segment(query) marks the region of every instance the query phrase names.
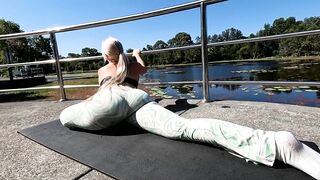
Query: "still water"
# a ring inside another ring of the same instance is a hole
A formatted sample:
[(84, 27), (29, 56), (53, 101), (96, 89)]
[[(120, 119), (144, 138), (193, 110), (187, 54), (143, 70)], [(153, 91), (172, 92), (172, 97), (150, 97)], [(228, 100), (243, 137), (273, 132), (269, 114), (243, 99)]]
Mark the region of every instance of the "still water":
[[(209, 72), (209, 80), (229, 80), (262, 81), (320, 81), (320, 61), (312, 60), (302, 60), (298, 61), (274, 61), (252, 62), (225, 63), (217, 64), (210, 64), (208, 68)], [(284, 103), (320, 107), (320, 87), (304, 86), (280, 86), (258, 85), (210, 85), (209, 88), (210, 100), (239, 100), (258, 101)], [(192, 66), (186, 66), (159, 68), (151, 68), (148, 72), (141, 80), (145, 82), (165, 82), (202, 80), (202, 65), (194, 65)], [(151, 89), (154, 96), (161, 96), (165, 98), (202, 98), (202, 87), (201, 83), (196, 85), (185, 85), (163, 86), (154, 87)]]

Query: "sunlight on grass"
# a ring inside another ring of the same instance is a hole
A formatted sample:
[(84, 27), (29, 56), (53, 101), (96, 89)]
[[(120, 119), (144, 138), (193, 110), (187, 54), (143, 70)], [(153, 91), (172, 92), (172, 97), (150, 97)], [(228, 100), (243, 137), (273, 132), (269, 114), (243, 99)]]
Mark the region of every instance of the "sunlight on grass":
[[(9, 101), (30, 100), (42, 99), (55, 100), (59, 100), (60, 98), (60, 94), (59, 89), (46, 89), (42, 90), (35, 90), (25, 91), (15, 92), (11, 92), (0, 94), (0, 98), (2, 102)], [(65, 94), (66, 92), (67, 99), (85, 99), (90, 96), (94, 94), (96, 92), (97, 88), (74, 88), (70, 89), (65, 89)], [(64, 81), (64, 85), (82, 85), (97, 84), (97, 78), (83, 78), (85, 79), (66, 80)], [(60, 84), (56, 81), (54, 82), (50, 82), (42, 85), (36, 86), (34, 87), (44, 87), (57, 86)]]

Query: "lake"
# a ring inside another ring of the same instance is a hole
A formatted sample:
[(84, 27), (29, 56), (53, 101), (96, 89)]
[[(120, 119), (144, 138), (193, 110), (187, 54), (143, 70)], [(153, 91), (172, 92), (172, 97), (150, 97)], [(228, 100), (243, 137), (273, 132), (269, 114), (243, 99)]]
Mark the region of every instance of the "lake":
[[(208, 68), (209, 76), (209, 80), (228, 80), (263, 81), (320, 81), (320, 60), (306, 60), (284, 61), (279, 61), (241, 62), (230, 63), (210, 64)], [(210, 85), (209, 90), (210, 100), (239, 100), (258, 101), (284, 103), (320, 107), (320, 87), (310, 86), (287, 86), (253, 85)], [(159, 68), (150, 68), (148, 72), (141, 78), (142, 82), (163, 82), (186, 81), (202, 80), (202, 65), (191, 65), (189, 66), (182, 66)], [(198, 84), (194, 85), (182, 85), (164, 86), (164, 85), (152, 87), (151, 91), (154, 96), (160, 96), (166, 98), (203, 98), (202, 93), (202, 84)]]

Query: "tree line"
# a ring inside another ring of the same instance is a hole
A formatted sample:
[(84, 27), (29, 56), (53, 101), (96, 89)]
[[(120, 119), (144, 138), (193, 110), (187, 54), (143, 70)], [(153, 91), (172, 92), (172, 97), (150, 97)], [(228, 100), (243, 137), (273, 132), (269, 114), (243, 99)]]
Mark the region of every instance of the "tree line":
[[(300, 56), (320, 56), (320, 35), (302, 37), (268, 41), (221, 46), (211, 47), (208, 50), (208, 60), (212, 61), (256, 58), (275, 57)], [(257, 32), (246, 37), (241, 31), (235, 28), (231, 28), (227, 29), (220, 34), (216, 34), (208, 35), (208, 43), (213, 43), (234, 40), (260, 37), (295, 32), (320, 29), (320, 17), (313, 17), (307, 18), (302, 21), (298, 21), (293, 17), (287, 18), (279, 18), (274, 20), (272, 24), (265, 24), (262, 29)], [(50, 44), (50, 40), (40, 35), (30, 38), (23, 38), (0, 41), (0, 64), (5, 64), (6, 60), (5, 53), (10, 50), (12, 56), (12, 63), (30, 62), (43, 60), (51, 58), (53, 53)], [(198, 47), (197, 49), (181, 50), (174, 50), (156, 54), (145, 54), (143, 58), (148, 65), (179, 64), (196, 63), (201, 62), (201, 51)], [(191, 35), (185, 32), (179, 32), (172, 38), (168, 40), (158, 40), (152, 45), (147, 45), (142, 49), (143, 51), (154, 50), (193, 45), (201, 43), (201, 39), (198, 35), (194, 40)], [(95, 70), (102, 66), (104, 62), (100, 61), (83, 61), (62, 63), (63, 69), (67, 71), (79, 71)], [(6, 34), (23, 32), (18, 24), (0, 18), (0, 34)], [(76, 53), (68, 53), (67, 57), (70, 58), (94, 56), (102, 55), (94, 48), (84, 47), (80, 54)], [(54, 72), (52, 65), (41, 65), (44, 69), (45, 73)], [(5, 70), (1, 68), (0, 73), (4, 74)], [(128, 49), (127, 52), (132, 52), (132, 49)], [(60, 58), (66, 58), (61, 56)]]
[[(312, 36), (308, 36), (302, 37), (268, 41), (221, 46), (212, 47), (208, 48), (208, 60), (211, 61), (245, 59), (253, 59), (269, 57), (308, 56), (320, 56), (320, 35), (314, 35)], [(272, 24), (265, 24), (262, 30), (260, 30), (255, 34), (250, 34), (247, 38), (240, 30), (233, 28), (227, 29), (220, 34), (208, 35), (208, 43), (215, 43), (219, 42), (251, 38), (275, 35), (287, 33), (320, 29), (320, 17), (313, 17), (307, 18), (302, 21), (298, 21), (293, 17), (286, 18), (288, 19), (282, 18), (275, 19)], [(144, 56), (147, 63), (152, 65), (188, 63), (201, 62), (201, 54), (200, 49), (191, 49), (189, 50), (175, 50), (159, 54), (151, 54)], [(181, 32), (166, 42), (162, 40), (158, 40), (152, 45), (148, 45), (142, 50), (153, 50), (192, 45), (201, 43), (201, 39), (198, 35), (193, 41), (189, 33)]]

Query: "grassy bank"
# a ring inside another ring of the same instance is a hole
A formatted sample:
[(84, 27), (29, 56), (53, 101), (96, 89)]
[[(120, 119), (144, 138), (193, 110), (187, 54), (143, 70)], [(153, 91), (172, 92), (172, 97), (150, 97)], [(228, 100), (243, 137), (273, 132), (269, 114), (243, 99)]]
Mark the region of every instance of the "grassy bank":
[[(39, 100), (51, 100), (56, 101), (60, 100), (60, 93), (59, 89), (46, 89), (42, 90), (38, 90), (22, 91), (16, 92), (0, 93), (0, 102), (13, 102), (18, 101)], [(83, 100), (89, 97), (95, 93), (99, 89), (95, 88), (73, 88), (71, 89), (65, 89), (66, 96), (68, 100), (79, 100), (79, 99)], [(66, 85), (82, 85), (97, 84), (97, 78), (83, 78), (85, 79), (65, 80), (64, 83)], [(37, 86), (34, 87), (44, 87), (55, 86), (59, 85), (58, 82), (51, 82), (43, 85)], [(149, 89), (151, 88), (140, 85), (139, 84), (139, 88), (147, 91), (151, 90)]]

